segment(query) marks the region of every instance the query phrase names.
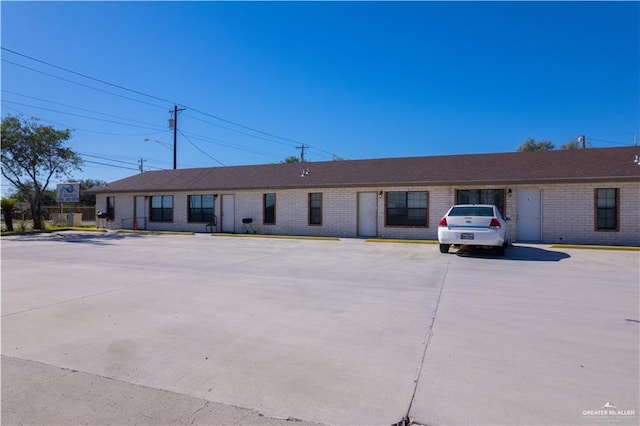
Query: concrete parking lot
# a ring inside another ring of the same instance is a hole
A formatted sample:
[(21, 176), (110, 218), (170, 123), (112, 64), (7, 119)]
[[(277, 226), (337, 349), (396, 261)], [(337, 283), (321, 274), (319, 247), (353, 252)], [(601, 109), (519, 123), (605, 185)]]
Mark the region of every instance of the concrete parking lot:
[(502, 258), (481, 252), (441, 255), (436, 245), (367, 242), (363, 240), (299, 240), (190, 235), (97, 234), (70, 232), (2, 237), (2, 424), (243, 424), (274, 425), (297, 424), (390, 425), (405, 419), (421, 424), (634, 424), (640, 421), (639, 400), (640, 252), (558, 249), (543, 245), (516, 245)]

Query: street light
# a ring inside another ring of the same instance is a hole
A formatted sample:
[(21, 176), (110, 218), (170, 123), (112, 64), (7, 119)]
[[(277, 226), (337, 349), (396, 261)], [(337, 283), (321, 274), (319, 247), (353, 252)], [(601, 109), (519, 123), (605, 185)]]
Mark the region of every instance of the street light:
[[(161, 145), (171, 151), (172, 149), (171, 145), (170, 143), (154, 139), (149, 138), (145, 138), (144, 141), (147, 142), (152, 141), (150, 142), (155, 142)], [(141, 165), (140, 167), (142, 172), (142, 159), (141, 161)], [(175, 150), (174, 152), (174, 160), (175, 158)], [(175, 168), (175, 160), (174, 162), (174, 170)]]
[(161, 145), (170, 150), (172, 150), (171, 144), (170, 143), (154, 139), (146, 138), (145, 137), (144, 141), (148, 142), (150, 141), (155, 142)]

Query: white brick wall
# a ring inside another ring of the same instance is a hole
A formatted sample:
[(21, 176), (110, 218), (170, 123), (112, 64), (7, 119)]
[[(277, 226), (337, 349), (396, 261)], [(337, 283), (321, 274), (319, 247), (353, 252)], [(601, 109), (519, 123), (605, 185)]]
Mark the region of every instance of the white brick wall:
[[(622, 183), (584, 184), (555, 184), (532, 186), (500, 186), (492, 185), (456, 187), (452, 186), (434, 186), (291, 189), (270, 191), (256, 190), (232, 192), (202, 191), (185, 192), (176, 194), (156, 193), (147, 195), (173, 195), (173, 222), (147, 222), (147, 230), (164, 230), (205, 232), (205, 223), (187, 223), (188, 205), (188, 195), (216, 193), (215, 212), (218, 219), (218, 231), (221, 224), (221, 196), (226, 193), (235, 195), (235, 232), (244, 232), (243, 218), (253, 218), (252, 228), (259, 234), (352, 237), (357, 237), (358, 223), (358, 192), (399, 191), (427, 191), (429, 195), (428, 202), (428, 227), (407, 227), (385, 226), (384, 197), (377, 199), (377, 233), (379, 238), (422, 239), (437, 239), (437, 222), (455, 201), (456, 189), (477, 189), (510, 188), (513, 193), (505, 195), (506, 215), (513, 219), (508, 225), (510, 238), (517, 241), (517, 194), (519, 189), (541, 189), (542, 241), (548, 243), (618, 244), (640, 246), (640, 182), (627, 182)], [(594, 231), (594, 188), (620, 188), (620, 230), (616, 232)], [(116, 194), (114, 228), (122, 227), (122, 219), (133, 218), (134, 194)], [(321, 225), (308, 225), (308, 194), (312, 192), (322, 193), (323, 212)], [(263, 224), (263, 194), (267, 192), (276, 192), (276, 223), (272, 225)], [(106, 211), (106, 195), (97, 195), (96, 210)], [(138, 216), (148, 216), (149, 198), (143, 214), (137, 212)]]
[[(543, 205), (542, 219), (543, 223), (543, 241), (557, 243), (600, 244), (640, 245), (640, 183), (596, 183), (587, 185), (576, 184), (558, 185), (551, 185), (542, 187)], [(595, 231), (595, 188), (618, 188), (620, 204), (619, 208), (620, 216), (620, 231)]]

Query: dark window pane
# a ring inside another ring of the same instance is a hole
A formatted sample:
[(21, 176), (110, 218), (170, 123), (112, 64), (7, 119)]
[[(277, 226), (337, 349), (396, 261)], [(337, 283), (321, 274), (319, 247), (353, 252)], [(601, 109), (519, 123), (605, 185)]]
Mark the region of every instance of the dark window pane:
[(309, 224), (314, 225), (322, 225), (322, 193), (309, 193)]
[(214, 206), (214, 199), (213, 195), (205, 195), (201, 196), (202, 201), (201, 202), (203, 208), (211, 208), (211, 210)]
[(617, 188), (600, 188), (596, 190), (597, 198), (596, 202), (597, 210), (596, 227), (600, 230), (605, 230), (609, 229), (614, 230), (618, 228), (617, 219), (618, 214), (617, 197)]
[(263, 217), (263, 224), (275, 224), (275, 202), (276, 198), (275, 193), (264, 193)]
[(493, 208), (489, 207), (482, 207), (471, 206), (467, 207), (454, 207), (449, 214), (449, 216), (476, 216), (489, 217), (493, 216)]
[(210, 223), (213, 222), (213, 209), (211, 208), (209, 209), (204, 209), (202, 210), (202, 214), (201, 221)]
[(213, 221), (214, 196), (210, 194), (206, 195), (190, 195), (189, 199), (188, 222), (207, 222), (209, 223)]
[(172, 221), (173, 215), (172, 203), (173, 197), (171, 196), (152, 196), (151, 200), (150, 217), (150, 221)]
[(504, 215), (504, 189), (462, 189), (457, 191), (457, 197), (456, 204), (491, 204), (497, 206), (502, 215)]
[(386, 224), (393, 226), (427, 226), (427, 201), (428, 199), (427, 192), (397, 192), (388, 192), (386, 198)]

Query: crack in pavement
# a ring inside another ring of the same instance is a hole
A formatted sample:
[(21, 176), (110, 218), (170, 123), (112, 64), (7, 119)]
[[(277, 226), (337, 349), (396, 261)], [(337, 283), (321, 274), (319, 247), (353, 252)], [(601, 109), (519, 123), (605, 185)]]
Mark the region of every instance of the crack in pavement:
[(411, 420), (410, 415), (411, 409), (416, 395), (427, 352), (431, 338), (433, 335), (433, 331), (443, 292), (446, 282), (448, 274), (450, 262), (447, 260), (446, 268), (441, 282), (440, 289), (427, 334), (424, 349), (417, 376), (414, 382), (415, 384), (414, 388), (406, 414), (399, 422), (392, 426), (401, 426), (416, 425), (419, 423), (415, 423)]
[(192, 413), (192, 419), (190, 423), (192, 425), (193, 425), (197, 417), (198, 413), (208, 407), (210, 401), (206, 401), (204, 405)]

